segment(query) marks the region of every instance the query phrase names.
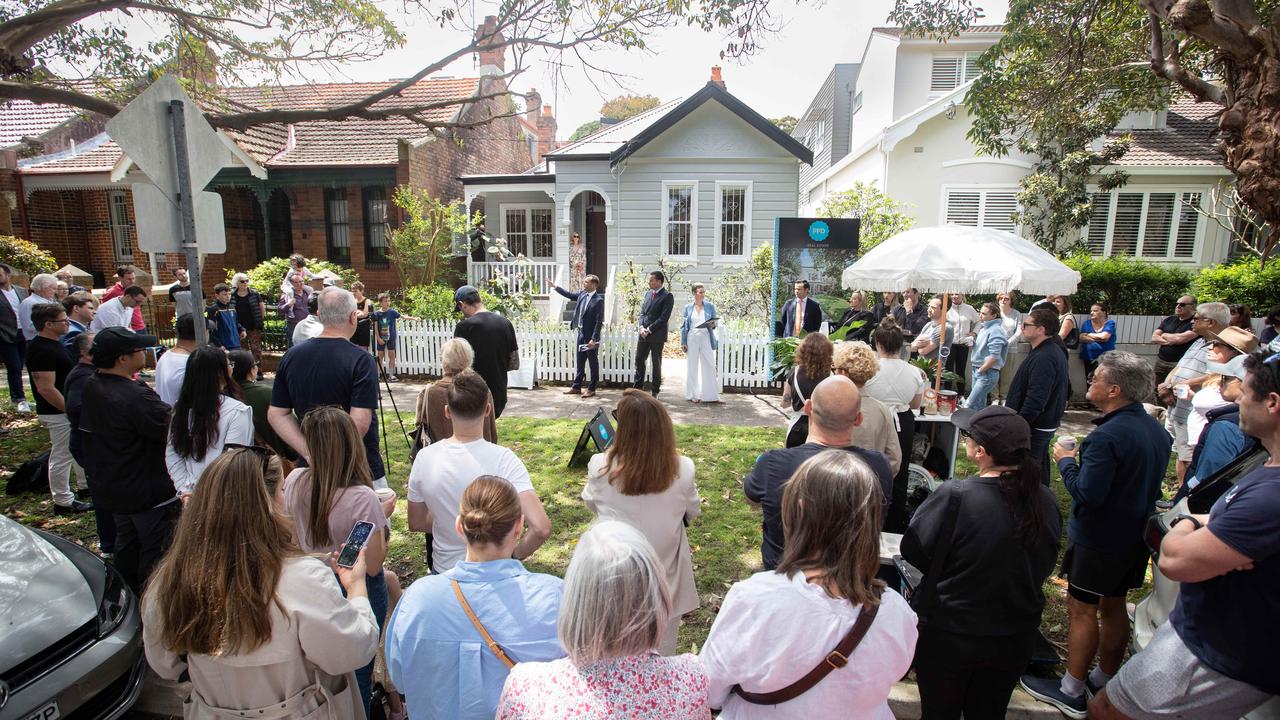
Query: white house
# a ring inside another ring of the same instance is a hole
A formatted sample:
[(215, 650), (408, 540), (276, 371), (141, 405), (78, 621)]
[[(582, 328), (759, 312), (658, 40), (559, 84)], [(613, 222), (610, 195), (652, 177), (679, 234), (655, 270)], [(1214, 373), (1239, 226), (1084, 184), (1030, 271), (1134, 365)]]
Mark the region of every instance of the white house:
[[(1001, 25), (974, 26), (946, 43), (903, 35), (899, 28), (874, 28), (859, 62), (847, 105), (850, 118), (829, 124), (850, 128), (846, 155), (828, 158), (823, 171), (806, 175), (800, 189), (800, 214), (813, 215), (828, 194), (852, 188), (855, 182), (874, 182), (925, 225), (950, 223), (1016, 230), (1010, 216), (1017, 208), (1018, 181), (1031, 171), (1033, 158), (1014, 152), (1004, 157), (981, 156), (966, 136), (972, 124), (963, 100), (976, 74), (978, 56), (999, 40)], [(1230, 175), (1220, 164), (1213, 142), (1217, 105), (1178, 100), (1167, 111), (1127, 117), (1120, 129), (1134, 133), (1134, 146), (1119, 163), (1131, 176), (1127, 185), (1109, 193), (1095, 193), (1093, 219), (1083, 233), (1096, 255), (1134, 255), (1151, 260), (1199, 265), (1217, 263), (1230, 253), (1230, 234), (1195, 211), (1192, 206), (1207, 200), (1209, 189)], [(816, 137), (805, 119), (823, 114), (811, 106), (794, 133), (799, 139)], [(825, 84), (813, 101), (820, 104), (827, 89)], [(838, 145), (826, 139), (825, 148)]]
[[(712, 281), (727, 269), (747, 262), (754, 247), (772, 242), (776, 217), (796, 215), (801, 166), (813, 162), (810, 150), (729, 93), (715, 68), (710, 82), (687, 98), (670, 101), (547, 154), (542, 165), (520, 175), (474, 175), (461, 177), (468, 207), (482, 199), (488, 232), (504, 238), (512, 251), (526, 255), (540, 287), (567, 263), (571, 233), (578, 232), (584, 239), (588, 270), (607, 284), (612, 270), (627, 257), (647, 268), (654, 268), (660, 256), (693, 265), (683, 274), (686, 281)], [(486, 273), (502, 269), (493, 263), (469, 262), (469, 278), (473, 283), (487, 280)], [(682, 296), (688, 287), (672, 289)]]

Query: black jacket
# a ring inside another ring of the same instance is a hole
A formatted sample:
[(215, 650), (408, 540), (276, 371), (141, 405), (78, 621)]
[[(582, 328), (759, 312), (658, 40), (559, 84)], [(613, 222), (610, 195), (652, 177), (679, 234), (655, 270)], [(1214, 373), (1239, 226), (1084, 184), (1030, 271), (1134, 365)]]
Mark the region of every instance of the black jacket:
[(1017, 371), (1011, 383), (1005, 405), (1026, 419), (1032, 429), (1048, 430), (1057, 428), (1065, 411), (1068, 398), (1067, 390), (1068, 374), (1067, 356), (1060, 339), (1052, 337), (1033, 348)]
[(843, 315), (835, 326), (837, 330), (858, 321), (865, 321), (864, 325), (851, 331), (845, 336), (845, 340), (859, 340), (869, 343), (871, 334), (877, 325), (876, 317), (872, 312), (865, 310), (855, 310), (850, 307)]
[[(0, 295), (0, 341), (13, 342), (22, 337), (20, 324), (16, 313), (6, 298)], [(23, 288), (12, 286), (20, 302), (28, 296), (29, 292)]]
[(83, 435), (87, 476), (93, 479), (92, 495), (96, 506), (114, 513), (129, 514), (148, 510), (177, 497), (165, 463), (165, 455), (170, 409), (151, 388), (144, 383), (101, 372), (85, 381), (82, 398), (80, 425)]
[[(584, 344), (592, 340), (599, 344), (604, 315), (604, 299), (602, 293), (596, 292), (591, 294), (591, 301), (584, 306), (575, 307), (574, 316), (570, 326), (576, 327), (578, 331), (577, 344)], [(568, 291), (556, 286), (555, 291), (569, 300), (582, 303), (589, 294), (586, 290), (576, 292)]]
[(1055, 566), (1063, 521), (1052, 490), (1041, 485), (1036, 487), (1044, 525), (1029, 549), (1016, 538), (1016, 523), (1004, 500), (996, 478), (973, 477), (945, 482), (917, 509), (901, 542), (902, 557), (926, 574), (943, 539), (938, 536), (952, 495), (964, 485), (950, 547), (943, 561), (936, 587), (936, 601), (922, 609), (921, 624), (938, 630), (969, 635), (1004, 636), (1033, 631), (1039, 626), (1044, 603), (1042, 585)]
[(665, 288), (660, 288), (659, 290), (646, 293), (642, 304), (638, 323), (640, 327), (648, 328), (651, 340), (665, 342), (668, 332), (669, 318), (673, 309), (674, 299), (672, 293)]

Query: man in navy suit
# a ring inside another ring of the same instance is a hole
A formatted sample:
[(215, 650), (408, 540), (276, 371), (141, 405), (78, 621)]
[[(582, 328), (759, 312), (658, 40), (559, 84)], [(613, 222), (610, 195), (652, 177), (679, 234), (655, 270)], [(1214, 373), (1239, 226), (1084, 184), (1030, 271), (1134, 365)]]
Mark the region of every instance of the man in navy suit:
[(801, 331), (808, 333), (817, 331), (821, 328), (822, 318), (822, 311), (820, 306), (816, 301), (809, 297), (810, 286), (808, 281), (799, 281), (794, 284), (794, 298), (787, 300), (782, 309), (781, 332), (781, 337), (801, 336)]
[[(594, 397), (599, 377), (598, 349), (604, 314), (604, 297), (597, 292), (599, 281), (596, 275), (587, 275), (584, 279), (584, 290), (577, 292), (567, 291), (551, 282), (551, 287), (562, 296), (577, 303), (570, 326), (577, 329), (576, 375), (571, 388), (565, 394), (580, 394), (584, 397)], [(587, 362), (590, 364), (591, 375), (590, 382), (585, 393), (581, 390)]]
[(642, 388), (646, 372), (646, 361), (652, 361), (652, 395), (657, 398), (661, 383), (662, 350), (668, 336), (668, 323), (673, 307), (674, 300), (671, 292), (664, 287), (665, 275), (660, 271), (651, 271), (648, 277), (650, 290), (644, 297), (638, 322), (640, 328), (635, 359), (636, 370), (633, 387)]

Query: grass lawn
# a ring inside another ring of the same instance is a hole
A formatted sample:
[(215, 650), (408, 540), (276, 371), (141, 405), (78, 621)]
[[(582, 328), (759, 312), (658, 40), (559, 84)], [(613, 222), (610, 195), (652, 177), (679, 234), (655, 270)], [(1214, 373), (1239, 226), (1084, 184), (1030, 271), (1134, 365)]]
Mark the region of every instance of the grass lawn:
[[(676, 425), (678, 445), (697, 466), (697, 483), (703, 499), (703, 514), (688, 527), (695, 575), (703, 606), (686, 617), (680, 636), (681, 650), (697, 649), (702, 644), (728, 587), (760, 569), (760, 515), (743, 497), (740, 482), (760, 452), (783, 445), (783, 428)], [(531, 570), (563, 575), (579, 535), (593, 518), (579, 497), (586, 478), (585, 468), (568, 468), (568, 457), (582, 427), (580, 421), (503, 418), (498, 421), (499, 439), (525, 462), (553, 524), (552, 538), (526, 563)], [(406, 585), (425, 572), (422, 535), (407, 530), (405, 486), (409, 470), (407, 446), (393, 421), (387, 431), (390, 444), (389, 482), (401, 495), (401, 508), (394, 519), (388, 562)], [(92, 513), (54, 518), (48, 494), (0, 496), (0, 511), (24, 523), (60, 534), (96, 550), (97, 542)], [(47, 449), (47, 434), (33, 416), (0, 413), (0, 427), (10, 428), (10, 434), (0, 437), (0, 476), (7, 477), (20, 463)], [(1067, 622), (1065, 583), (1052, 576), (1045, 584), (1047, 601), (1042, 630), (1064, 653)], [(1054, 470), (1054, 487), (1065, 517), (1071, 503)], [(961, 477), (973, 471), (973, 465), (961, 457), (956, 470)], [(1149, 590), (1149, 586), (1130, 597), (1135, 600)]]

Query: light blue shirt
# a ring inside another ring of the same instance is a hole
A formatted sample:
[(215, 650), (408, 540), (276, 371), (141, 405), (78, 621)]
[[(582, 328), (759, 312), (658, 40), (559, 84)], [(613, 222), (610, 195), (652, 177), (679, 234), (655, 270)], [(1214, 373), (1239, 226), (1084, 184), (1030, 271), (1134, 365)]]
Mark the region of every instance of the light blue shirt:
[(490, 635), (516, 663), (555, 660), (565, 656), (556, 634), (563, 582), (559, 577), (530, 572), (516, 559), (477, 562), (462, 561), (446, 572), (418, 579), (406, 590), (385, 628), (385, 648), (388, 672), (397, 689), (406, 695), (409, 715), (415, 720), (493, 718), (509, 670), (488, 648), (456, 598), (451, 581), (457, 580), (468, 603)]
[(973, 349), (970, 355), (970, 362), (975, 367), (981, 366), (987, 357), (996, 356), (996, 361), (990, 370), (998, 370), (1002, 368), (1005, 362), (1008, 348), (1008, 341), (1003, 326), (1001, 318), (996, 318), (982, 323), (976, 337)]

